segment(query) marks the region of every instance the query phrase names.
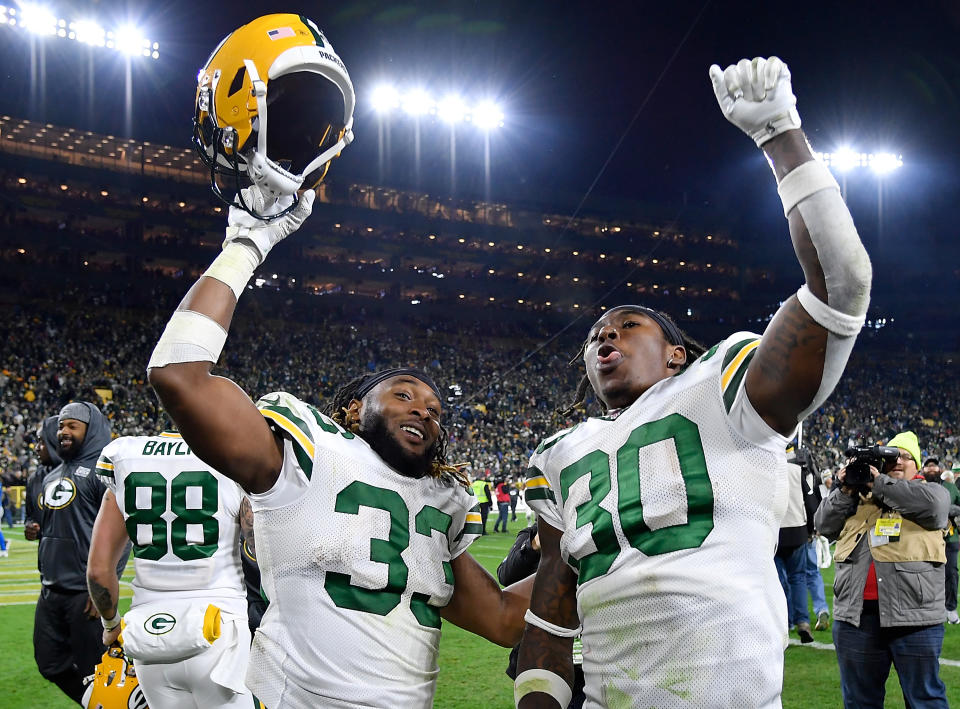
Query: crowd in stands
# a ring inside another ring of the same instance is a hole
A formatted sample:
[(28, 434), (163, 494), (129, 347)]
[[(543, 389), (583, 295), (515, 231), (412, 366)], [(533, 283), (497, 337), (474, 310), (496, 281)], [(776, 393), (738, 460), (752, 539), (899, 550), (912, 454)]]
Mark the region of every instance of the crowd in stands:
[[(575, 326), (553, 340), (532, 321), (502, 322), (496, 329), (467, 315), (402, 323), (416, 327), (399, 327), (396, 318), (346, 306), (321, 310), (303, 319), (278, 317), (265, 307), (268, 294), (254, 293), (240, 310), (218, 370), (239, 383), (252, 397), (283, 389), (325, 409), (338, 387), (360, 373), (390, 366), (410, 365), (426, 368), (449, 394), (444, 417), (450, 440), (448, 460), (467, 464), (470, 475), (519, 475), (540, 439), (576, 421), (576, 416), (562, 420), (555, 411), (571, 402), (582, 370), (568, 364), (587, 325)], [(19, 477), (37, 465), (32, 450), (37, 425), (68, 401), (79, 399), (97, 402), (112, 421), (115, 435), (154, 433), (166, 425), (144, 373), (149, 354), (182, 291), (159, 279), (163, 286), (147, 290), (156, 300), (152, 309), (118, 307), (118, 293), (90, 294), (66, 287), (53, 299), (9, 306), (0, 326), (4, 346), (0, 360), (0, 458), (3, 473)], [(844, 450), (854, 442), (881, 442), (899, 430), (916, 430), (925, 454), (952, 461), (960, 458), (956, 372), (947, 354), (913, 358), (871, 351), (878, 348), (865, 337), (832, 398), (804, 424), (804, 443), (818, 453), (823, 466), (835, 466), (842, 460)], [(597, 413), (596, 404), (588, 402), (590, 413)]]

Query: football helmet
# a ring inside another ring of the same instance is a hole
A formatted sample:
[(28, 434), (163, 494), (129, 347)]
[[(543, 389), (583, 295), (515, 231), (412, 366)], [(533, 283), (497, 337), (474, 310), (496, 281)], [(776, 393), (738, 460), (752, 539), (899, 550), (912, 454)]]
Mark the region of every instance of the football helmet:
[[(298, 14), (268, 14), (242, 26), (222, 40), (199, 72), (195, 108), (193, 143), (205, 165), (210, 169), (211, 189), (221, 200), (263, 220), (277, 219), (297, 207), (296, 191), (315, 187), (324, 177), (331, 161), (353, 140), (354, 89), (345, 66), (319, 28), (310, 20)], [(282, 195), (296, 196), (289, 208), (269, 216), (247, 204), (240, 192), (244, 175), (259, 188), (270, 206)], [(225, 197), (218, 176), (232, 181), (233, 198)]]
[(127, 659), (120, 643), (115, 643), (105, 650), (100, 663), (95, 667), (95, 674), (88, 679), (88, 684), (82, 699), (82, 706), (86, 709), (149, 709), (144, 695), (138, 681), (133, 663)]

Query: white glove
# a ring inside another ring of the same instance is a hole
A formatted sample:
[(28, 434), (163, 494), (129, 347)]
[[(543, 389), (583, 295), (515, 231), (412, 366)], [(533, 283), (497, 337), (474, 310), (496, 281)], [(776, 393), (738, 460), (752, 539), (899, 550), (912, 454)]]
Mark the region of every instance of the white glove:
[[(228, 213), (228, 225), (223, 247), (233, 242), (244, 244), (254, 251), (258, 260), (258, 265), (262, 264), (271, 249), (278, 243), (298, 229), (306, 218), (310, 216), (316, 195), (313, 190), (307, 190), (301, 194), (297, 207), (287, 215), (271, 221), (265, 221), (258, 219), (242, 209), (231, 206)], [(267, 204), (260, 190), (255, 184), (242, 190), (243, 201), (252, 210), (265, 216), (279, 213), (293, 204), (293, 195), (283, 195), (272, 204)]]
[(710, 67), (709, 74), (720, 108), (727, 119), (751, 137), (759, 147), (772, 138), (788, 130), (801, 128), (801, 120), (795, 107), (796, 99), (792, 91), (790, 72), (786, 64), (775, 56), (768, 59), (761, 58), (745, 59), (722, 70), (715, 64)]

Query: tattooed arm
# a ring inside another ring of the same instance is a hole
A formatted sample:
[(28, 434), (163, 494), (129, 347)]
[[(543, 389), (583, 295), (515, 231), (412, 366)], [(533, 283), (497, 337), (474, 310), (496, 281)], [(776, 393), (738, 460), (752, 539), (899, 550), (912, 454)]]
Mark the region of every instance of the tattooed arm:
[(245, 496), (241, 503), (239, 515), (240, 531), (243, 544), (246, 550), (253, 561), (256, 561), (256, 554), (254, 524), (254, 517), (251, 505), (248, 498)]
[[(751, 404), (770, 427), (784, 435), (791, 435), (800, 419), (829, 394), (839, 377), (856, 337), (838, 337), (816, 321), (794, 295), (785, 301), (766, 329), (746, 376), (745, 387)], [(811, 199), (808, 207), (790, 209), (788, 220), (792, 242), (810, 291), (817, 300), (833, 308), (844, 307), (838, 301), (834, 285), (829, 296), (824, 270), (826, 264), (833, 273), (849, 274), (844, 287), (869, 293), (870, 279), (868, 261), (844, 206), (836, 194), (836, 205), (826, 202), (830, 213), (818, 211), (825, 202)], [(790, 130), (764, 143), (763, 149), (779, 182), (796, 168), (815, 159), (801, 130)], [(850, 264), (821, 262), (817, 244), (834, 248), (850, 260)], [(814, 239), (802, 212), (816, 219), (818, 239)], [(866, 260), (866, 274), (862, 260)]]
[[(113, 492), (108, 490), (103, 497), (98, 515), (93, 528), (87, 566), (87, 583), (92, 604), (93, 618), (98, 613), (108, 620), (116, 617), (118, 611), (119, 587), (117, 568), (122, 555), (127, 552), (128, 535), (122, 514), (118, 506)], [(105, 645), (111, 644), (120, 633), (119, 625), (112, 630), (104, 630), (103, 641)]]
[[(530, 608), (535, 615), (544, 620), (564, 628), (576, 628), (579, 624), (576, 599), (576, 574), (561, 558), (559, 544), (561, 532), (540, 519), (538, 523), (541, 551), (541, 560), (537, 571)], [(541, 669), (550, 671), (560, 676), (571, 688), (574, 684), (573, 639), (558, 637), (527, 623), (520, 646), (517, 668), (518, 674), (531, 669)], [(551, 696), (542, 692), (533, 692), (523, 697), (518, 706), (522, 709), (556, 709), (558, 703)]]

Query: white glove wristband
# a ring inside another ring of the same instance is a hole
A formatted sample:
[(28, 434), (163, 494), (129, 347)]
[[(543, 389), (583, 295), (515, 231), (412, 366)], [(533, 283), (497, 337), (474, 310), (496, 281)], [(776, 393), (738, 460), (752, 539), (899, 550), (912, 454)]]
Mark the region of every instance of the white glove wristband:
[(532, 693), (544, 693), (554, 698), (558, 703), (561, 709), (566, 709), (572, 698), (572, 690), (565, 680), (552, 671), (541, 669), (530, 669), (521, 673), (516, 677), (514, 689), (515, 705), (518, 706), (523, 697)]
[[(260, 262), (259, 255), (253, 248), (242, 243), (230, 242), (224, 246), (223, 250), (214, 260), (203, 275), (217, 280), (229, 286), (238, 300)], [(234, 227), (228, 227), (228, 231)]]
[(226, 331), (214, 320), (205, 315), (187, 310), (179, 310), (174, 313), (157, 343), (148, 364), (148, 369), (163, 367), (169, 364), (199, 361), (217, 362), (222, 351), (227, 335)]
[(571, 629), (562, 627), (545, 620), (541, 618), (528, 609), (525, 614), (524, 619), (529, 624), (537, 627), (557, 637), (574, 638), (580, 635), (583, 627), (579, 626)]
[(844, 313), (829, 306), (814, 295), (805, 283), (798, 291), (796, 295), (800, 303), (811, 318), (827, 330), (839, 337), (848, 338), (858, 335), (863, 327), (866, 318), (865, 314), (857, 316)]
[(832, 188), (839, 190), (838, 184), (826, 165), (817, 160), (811, 160), (800, 165), (783, 177), (778, 186), (778, 192), (783, 204), (785, 216), (789, 216), (789, 212), (799, 203), (821, 190)]
[(118, 612), (113, 618), (109, 619), (101, 615), (101, 621), (102, 625), (105, 630), (109, 631), (114, 629), (120, 625), (122, 620), (122, 616)]

